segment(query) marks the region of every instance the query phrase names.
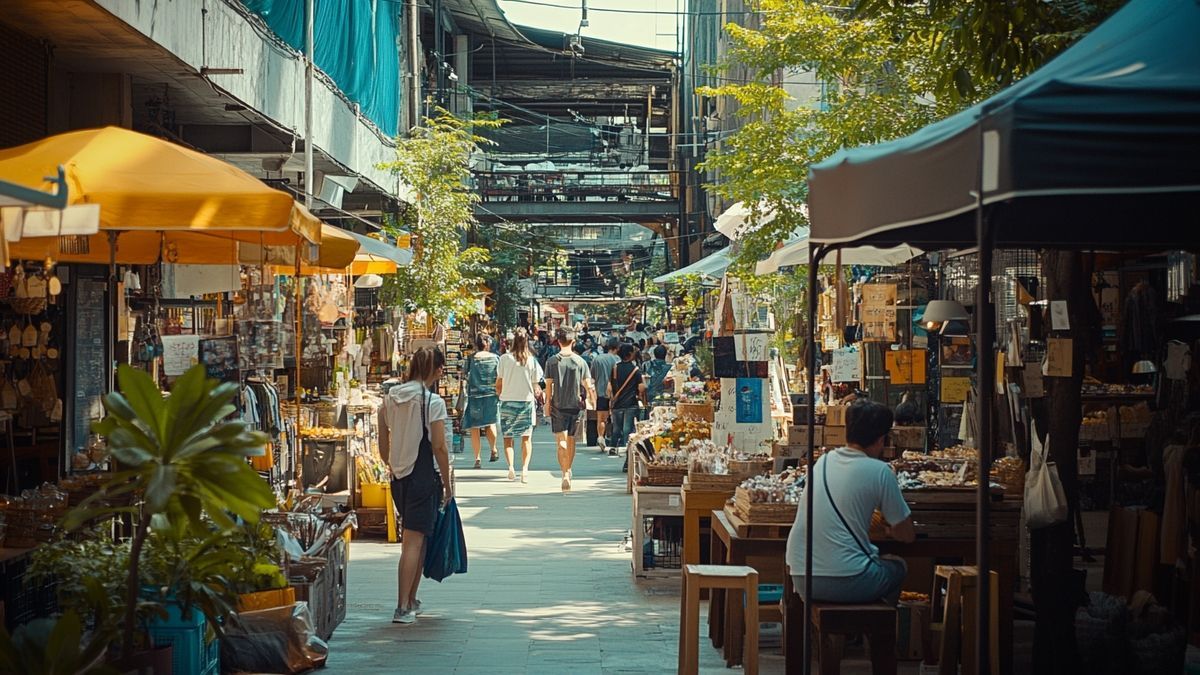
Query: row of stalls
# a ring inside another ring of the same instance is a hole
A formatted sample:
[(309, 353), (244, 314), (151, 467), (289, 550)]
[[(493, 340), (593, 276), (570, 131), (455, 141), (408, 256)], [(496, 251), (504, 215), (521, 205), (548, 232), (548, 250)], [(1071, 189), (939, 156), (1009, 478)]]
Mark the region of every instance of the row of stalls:
[[(898, 615), (897, 656), (972, 672), (1053, 672), (1054, 664), (1080, 662), (1090, 672), (1182, 672), (1185, 646), (1200, 636), (1200, 562), (1194, 554), (1200, 437), (1200, 372), (1191, 361), (1200, 344), (1200, 275), (1194, 226), (1200, 222), (1200, 172), (1191, 156), (1200, 143), (1200, 47), (1192, 38), (1200, 23), (1195, 3), (1134, 1), (1044, 68), (973, 108), (896, 141), (841, 152), (812, 170), (807, 205), (809, 222), (757, 266), (758, 275), (808, 273), (802, 317), (773, 317), (770, 302), (725, 273), (728, 251), (656, 281), (698, 272), (718, 288), (708, 306), (712, 338), (697, 355), (710, 384), (679, 389), (674, 407), (656, 409), (632, 440), (633, 568), (638, 576), (675, 575), (682, 564), (712, 561), (755, 566), (761, 583), (792, 589), (783, 556), (809, 471), (824, 451), (844, 445), (847, 406), (863, 398), (885, 403), (897, 417), (882, 458), (893, 467), (916, 522), (917, 542), (904, 545), (873, 529), (871, 539), (882, 552), (904, 556), (909, 569)], [(730, 666), (743, 661), (741, 642), (716, 626), (745, 626), (744, 606), (714, 590), (709, 632)], [(788, 672), (807, 671), (820, 643), (808, 613), (784, 621)], [(1048, 461), (1062, 484), (1060, 508), (1048, 519), (1025, 495)], [(1017, 648), (1016, 620), (1034, 619), (1033, 649)], [(954, 598), (946, 583), (965, 574), (979, 589)], [(725, 233), (736, 240), (745, 207)], [(771, 218), (771, 204), (761, 204), (755, 216)]]
[[(57, 540), (57, 517), (102, 485), (116, 468), (92, 425), (104, 415), (101, 398), (114, 389), (116, 366), (125, 363), (149, 374), (163, 392), (189, 368), (202, 363), (211, 378), (241, 385), (236, 414), (270, 438), (265, 454), (250, 461), (278, 498), (277, 528), (293, 531), (305, 554), (289, 561), (291, 598), (308, 599), (317, 635), (327, 639), (345, 612), (345, 548), (355, 506), (378, 503), (386, 478), (375, 442), (375, 413), (380, 399), (368, 387), (403, 369), (401, 346), (409, 321), (383, 307), (379, 296), (383, 276), (410, 262), (412, 253), (378, 237), (364, 236), (325, 224), (287, 194), (221, 161), (154, 137), (116, 127), (67, 133), (0, 153), (1, 190), (7, 267), (0, 277), (0, 424), (4, 424), (0, 517), (0, 564), (4, 564), (3, 621), (9, 629), (50, 611), (55, 595), (43, 588), (34, 594), (23, 581), (30, 556), (43, 543)], [(21, 186), (39, 186), (59, 167), (52, 193)]]

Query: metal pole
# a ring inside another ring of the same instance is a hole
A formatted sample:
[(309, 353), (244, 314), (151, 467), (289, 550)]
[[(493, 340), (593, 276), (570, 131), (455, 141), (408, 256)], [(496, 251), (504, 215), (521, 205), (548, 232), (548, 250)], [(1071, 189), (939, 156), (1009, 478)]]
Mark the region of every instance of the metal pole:
[(421, 75), (419, 37), (419, 30), (420, 12), (416, 0), (410, 0), (408, 7), (408, 17), (410, 77), (410, 127), (421, 127)]
[(305, 80), (304, 91), (305, 97), (304, 120), (304, 132), (305, 136), (304, 151), (305, 170), (304, 185), (304, 204), (306, 208), (311, 210), (313, 203), (314, 160), (313, 153), (313, 118), (314, 42), (315, 0), (306, 0), (305, 7)]
[[(992, 401), (995, 389), (995, 362), (993, 352), (995, 329), (995, 315), (990, 302), (991, 296), (994, 242), (984, 213), (983, 200), (982, 165), (977, 176), (975, 221), (978, 252), (978, 282), (976, 290), (977, 371), (978, 393), (976, 404), (978, 426), (979, 466), (978, 477), (976, 538), (977, 542), (976, 561), (978, 574), (977, 629), (976, 637), (977, 673), (986, 675), (990, 674), (990, 558), (989, 524), (990, 514), (990, 469), (992, 454)], [(980, 156), (983, 160), (982, 129), (980, 135)]]
[(817, 353), (815, 329), (817, 273), (819, 262), (827, 250), (825, 246), (809, 246), (807, 326), (808, 351), (807, 386), (806, 396), (808, 407), (808, 435), (806, 453), (806, 470), (804, 496), (805, 500), (805, 543), (803, 645), (802, 654), (804, 675), (811, 673), (812, 648), (812, 630), (809, 603), (812, 596), (813, 542), (813, 500), (812, 481), (815, 446), (815, 373), (817, 366)]

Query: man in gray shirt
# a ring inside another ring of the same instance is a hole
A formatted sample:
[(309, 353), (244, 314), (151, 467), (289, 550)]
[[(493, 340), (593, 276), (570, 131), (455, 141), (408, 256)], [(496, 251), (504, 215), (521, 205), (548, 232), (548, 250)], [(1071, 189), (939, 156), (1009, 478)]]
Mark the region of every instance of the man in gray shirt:
[(561, 487), (564, 493), (570, 490), (571, 470), (575, 453), (576, 436), (581, 413), (586, 407), (586, 402), (595, 402), (595, 391), (588, 366), (584, 359), (573, 351), (575, 332), (570, 329), (558, 329), (556, 338), (562, 350), (548, 360), (545, 369), (546, 394), (545, 413), (551, 420), (552, 430), (557, 440), (557, 451), (562, 477)]
[[(596, 413), (598, 442), (603, 452), (607, 444), (606, 425), (609, 415), (610, 403), (605, 394), (614, 368), (619, 360), (616, 353), (621, 342), (615, 337), (608, 337), (603, 344), (603, 353), (593, 358), (590, 369), (597, 393)], [(616, 454), (614, 450), (610, 450), (610, 454)]]

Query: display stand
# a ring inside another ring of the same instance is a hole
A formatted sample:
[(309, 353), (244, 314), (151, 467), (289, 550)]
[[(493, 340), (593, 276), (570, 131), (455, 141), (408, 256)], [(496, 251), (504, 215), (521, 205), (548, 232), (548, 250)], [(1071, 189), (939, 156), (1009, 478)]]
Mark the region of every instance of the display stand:
[(649, 570), (645, 565), (646, 519), (656, 516), (669, 516), (682, 517), (684, 513), (679, 487), (663, 487), (634, 485), (632, 489), (633, 499), (633, 520), (632, 535), (633, 551), (632, 568), (635, 577), (650, 578), (676, 577), (680, 572), (680, 567), (668, 568), (655, 567)]

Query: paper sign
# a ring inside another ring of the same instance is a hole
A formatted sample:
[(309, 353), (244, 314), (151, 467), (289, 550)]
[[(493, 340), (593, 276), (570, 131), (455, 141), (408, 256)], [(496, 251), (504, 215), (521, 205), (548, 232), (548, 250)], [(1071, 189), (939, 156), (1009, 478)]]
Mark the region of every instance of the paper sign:
[(940, 398), (943, 403), (961, 403), (966, 400), (970, 387), (970, 377), (943, 377), (941, 381), (941, 393)]
[(664, 343), (669, 344), (678, 344), (680, 341), (680, 337), (678, 332), (665, 332), (663, 339)]
[(764, 384), (766, 380), (758, 378), (736, 378), (736, 392), (735, 396), (736, 414), (735, 421), (739, 424), (758, 424), (763, 422)]
[(195, 335), (161, 335), (163, 346), (163, 371), (166, 376), (170, 377), (182, 375), (189, 368), (197, 363), (199, 359), (199, 337)]
[(832, 359), (831, 380), (835, 382), (859, 382), (861, 378), (861, 363), (857, 348), (843, 348), (832, 351)]
[(1077, 471), (1080, 476), (1091, 476), (1096, 474), (1096, 455), (1092, 450), (1080, 447), (1077, 451)]
[(735, 358), (739, 361), (768, 361), (770, 334), (764, 333), (755, 334), (742, 334), (734, 336)]
[(1040, 366), (1033, 364), (1028, 364), (1023, 368), (1022, 375), (1022, 387), (1027, 398), (1040, 398), (1044, 396), (1043, 378)]
[(1044, 375), (1051, 377), (1072, 377), (1072, 338), (1047, 338), (1047, 353), (1044, 368)]
[(1050, 302), (1051, 326), (1052, 330), (1069, 330), (1070, 326), (1067, 301), (1063, 300), (1054, 300)]
[(889, 375), (891, 384), (924, 384), (926, 379), (926, 352), (922, 350), (900, 350), (885, 352), (885, 367)]
[(863, 294), (861, 309), (864, 342), (896, 342), (896, 302), (897, 286), (893, 284), (864, 284), (862, 288)]
[(823, 347), (825, 351), (832, 351), (838, 349), (841, 343), (841, 340), (840, 336), (834, 333), (827, 333), (823, 339)]

